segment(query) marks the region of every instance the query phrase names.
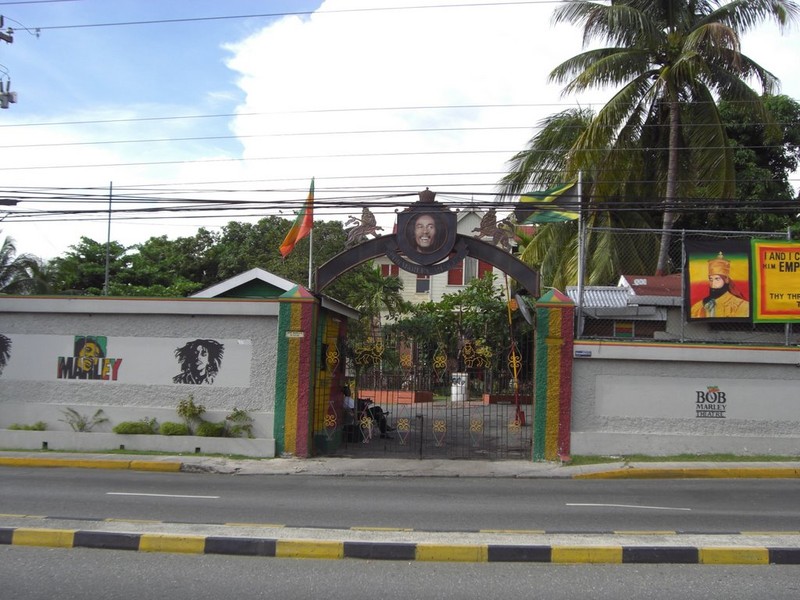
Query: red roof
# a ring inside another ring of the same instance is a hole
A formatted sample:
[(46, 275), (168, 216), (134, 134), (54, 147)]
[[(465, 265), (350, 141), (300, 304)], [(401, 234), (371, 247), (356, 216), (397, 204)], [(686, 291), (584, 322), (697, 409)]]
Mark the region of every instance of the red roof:
[(680, 273), (663, 276), (643, 275), (623, 275), (619, 284), (630, 288), (634, 295), (643, 296), (651, 296), (680, 297), (682, 293), (682, 282)]

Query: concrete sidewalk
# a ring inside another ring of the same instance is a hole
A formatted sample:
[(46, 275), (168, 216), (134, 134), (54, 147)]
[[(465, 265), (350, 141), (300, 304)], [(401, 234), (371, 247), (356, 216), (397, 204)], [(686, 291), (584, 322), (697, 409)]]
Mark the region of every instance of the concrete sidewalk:
[(129, 469), (133, 470), (199, 472), (246, 475), (301, 475), (399, 477), (502, 477), (525, 478), (747, 478), (800, 478), (800, 460), (788, 462), (650, 462), (630, 463), (626, 461), (580, 466), (522, 460), (493, 461), (432, 459), (358, 458), (309, 458), (235, 459), (198, 455), (169, 456), (163, 455), (84, 454), (49, 452), (22, 452), (0, 451), (0, 466)]
[[(676, 532), (617, 532), (609, 534), (563, 534), (540, 531), (493, 531), (453, 532), (355, 528), (347, 529), (296, 528), (265, 524), (201, 524), (71, 519), (37, 516), (0, 514), (0, 544), (71, 548), (85, 548), (205, 554), (222, 554), (292, 558), (492, 562), (732, 564), (800, 564), (800, 531), (762, 532), (711, 535), (683, 534)], [(674, 463), (614, 463), (577, 467), (526, 461), (476, 461), (326, 458), (301, 459), (283, 458), (257, 460), (199, 456), (144, 456), (0, 451), (0, 466), (63, 468), (97, 468), (171, 472), (235, 474), (244, 476), (273, 475), (372, 477), (465, 477), (566, 478), (694, 478), (705, 477), (800, 478), (800, 462)]]

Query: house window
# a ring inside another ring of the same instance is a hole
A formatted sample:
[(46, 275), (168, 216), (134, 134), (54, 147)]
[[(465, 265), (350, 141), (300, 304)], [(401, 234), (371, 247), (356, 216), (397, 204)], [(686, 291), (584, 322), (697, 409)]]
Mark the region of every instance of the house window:
[(468, 258), (464, 260), (464, 285), (475, 279), (477, 272), (477, 261), (473, 258)]
[(451, 268), (448, 272), (448, 285), (460, 286), (463, 285), (463, 278), (464, 262), (462, 259), (455, 267)]
[(448, 271), (448, 285), (460, 286), (465, 285), (475, 278), (481, 278), (487, 273), (492, 273), (493, 269), (492, 265), (484, 261), (477, 261), (472, 258), (467, 258), (459, 262), (459, 264)]
[(389, 277), (399, 277), (399, 267), (394, 264), (381, 264), (381, 273), (384, 278)]
[(429, 292), (430, 288), (430, 279), (428, 275), (418, 274), (416, 281), (416, 293), (425, 293)]

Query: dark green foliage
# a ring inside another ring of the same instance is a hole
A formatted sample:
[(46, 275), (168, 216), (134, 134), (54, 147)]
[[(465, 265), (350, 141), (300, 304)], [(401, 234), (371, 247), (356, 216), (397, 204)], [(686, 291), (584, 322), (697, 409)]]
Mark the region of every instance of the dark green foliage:
[(165, 422), (161, 424), (160, 431), (161, 435), (170, 436), (185, 436), (190, 435), (190, 431), (188, 427), (185, 423), (171, 422)]
[(46, 293), (50, 291), (43, 265), (37, 257), (27, 254), (17, 254), (16, 247), (12, 238), (6, 237), (0, 246), (0, 293), (23, 295), (38, 293)]
[(202, 437), (224, 437), (226, 426), (226, 421), (216, 422), (204, 421), (199, 424), (196, 431), (196, 435)]
[[(54, 293), (65, 295), (103, 295), (105, 280), (105, 269), (107, 248), (105, 243), (100, 243), (86, 237), (81, 237), (80, 243), (69, 247), (68, 251), (63, 255), (50, 261), (47, 266), (48, 277)], [(117, 273), (124, 272), (130, 268), (130, 262), (125, 258), (126, 248), (117, 242), (111, 242), (108, 247), (109, 263), (109, 270), (112, 281)]]
[(13, 424), (8, 427), (9, 430), (32, 431), (46, 431), (47, 427), (46, 423), (42, 421), (39, 421), (31, 425)]
[(232, 412), (226, 416), (225, 425), (225, 431), (224, 435), (227, 437), (239, 437), (244, 435), (248, 438), (253, 438), (252, 430), (253, 420), (247, 412), (240, 409), (234, 408)]
[(122, 422), (113, 427), (112, 432), (119, 434), (126, 434), (130, 435), (135, 434), (150, 435), (157, 434), (159, 430), (159, 426), (155, 418), (151, 419), (146, 417), (138, 421), (132, 421)]
[(176, 412), (183, 420), (190, 432), (191, 432), (204, 422), (202, 416), (205, 412), (205, 407), (194, 403), (193, 395), (190, 394), (188, 397), (180, 401)]

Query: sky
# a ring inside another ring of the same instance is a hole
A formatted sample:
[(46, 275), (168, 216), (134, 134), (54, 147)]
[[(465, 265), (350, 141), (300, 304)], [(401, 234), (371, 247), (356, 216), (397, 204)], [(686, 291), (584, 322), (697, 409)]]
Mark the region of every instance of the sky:
[[(368, 204), (385, 230), (395, 222), (395, 213), (416, 200), (419, 192), (429, 187), (442, 202), (460, 206), (492, 200), (514, 154), (525, 148), (543, 118), (571, 107), (600, 107), (611, 91), (564, 97), (547, 76), (556, 65), (582, 51), (580, 29), (550, 22), (557, 1), (457, 0), (0, 0), (0, 13), (13, 31), (13, 44), (0, 43), (0, 79), (18, 94), (18, 102), (0, 113), (0, 200), (17, 200), (16, 207), (0, 206), (0, 238), (12, 237), (19, 252), (49, 259), (62, 255), (85, 236), (103, 244), (109, 238), (128, 247), (165, 234), (170, 239), (193, 236), (200, 226), (215, 232), (232, 220), (254, 222), (265, 215), (293, 216), (315, 178), (315, 219), (346, 219)], [(800, 36), (796, 28), (783, 34), (771, 23), (743, 36), (743, 52), (779, 76), (785, 94), (800, 100), (800, 75), (795, 64), (800, 51)]]

